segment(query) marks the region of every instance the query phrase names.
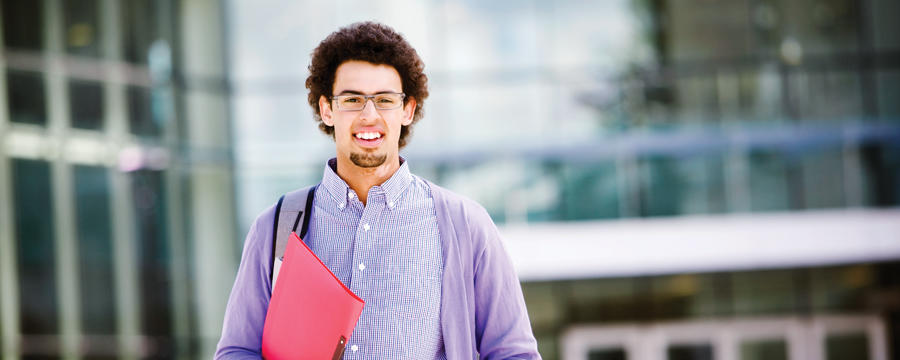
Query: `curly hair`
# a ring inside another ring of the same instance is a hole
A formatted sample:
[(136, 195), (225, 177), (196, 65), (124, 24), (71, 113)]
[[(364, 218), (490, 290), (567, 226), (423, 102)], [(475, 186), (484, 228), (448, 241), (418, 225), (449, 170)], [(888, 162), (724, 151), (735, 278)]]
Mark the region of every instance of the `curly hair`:
[(309, 68), (310, 74), (305, 83), (309, 90), (308, 101), (314, 112), (314, 120), (318, 123), (319, 129), (334, 138), (334, 128), (325, 124), (322, 120), (318, 104), (320, 96), (331, 97), (337, 68), (346, 61), (354, 60), (363, 61), (379, 65), (388, 65), (394, 67), (401, 77), (402, 91), (407, 95), (405, 99), (413, 98), (417, 101), (412, 123), (402, 126), (399, 141), (400, 149), (405, 146), (411, 133), (411, 128), (423, 115), (423, 104), (428, 95), (427, 78), (424, 72), (424, 64), (413, 47), (398, 33), (388, 26), (372, 22), (358, 22), (342, 28), (326, 37), (312, 52)]

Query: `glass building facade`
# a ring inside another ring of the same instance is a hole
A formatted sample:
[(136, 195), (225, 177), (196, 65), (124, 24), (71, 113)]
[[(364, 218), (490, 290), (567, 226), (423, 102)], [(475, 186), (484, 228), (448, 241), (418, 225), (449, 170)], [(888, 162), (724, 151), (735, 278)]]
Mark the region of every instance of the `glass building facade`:
[(2, 43), (0, 60), (0, 298), (0, 359), (93, 359), (210, 358), (221, 326), (221, 316), (238, 256), (235, 246), (236, 236), (227, 89), (224, 85), (224, 9), (216, 2), (133, 0), (47, 0), (31, 1), (3, 0), (0, 4)]
[[(283, 4), (284, 14), (272, 25), (263, 24), (269, 13), (242, 2), (234, 2), (234, 45), (237, 124), (238, 176), (247, 185), (242, 200), (255, 206), (240, 215), (244, 228), (272, 194), (317, 180), (331, 143), (312, 126), (303, 84), (309, 52), (325, 34), (345, 23), (372, 18), (390, 23), (406, 35), (424, 58), (432, 95), (426, 102), (427, 117), (418, 124), (405, 155), (418, 173), (479, 200), (499, 223), (560, 221), (843, 208), (897, 206), (900, 183), (898, 83), (895, 54), (900, 48), (897, 25), (888, 15), (898, 8), (894, 1), (787, 1), (735, 0), (716, 3), (624, 0), (593, 3), (580, 1), (522, 2), (427, 1), (376, 9), (350, 0), (315, 11)], [(261, 50), (286, 38), (268, 33), (277, 30), (292, 35), (293, 49), (277, 49), (278, 60)], [(293, 146), (306, 155), (283, 160), (268, 156)], [(262, 113), (268, 123), (248, 119)], [(287, 17), (310, 19), (292, 23)]]

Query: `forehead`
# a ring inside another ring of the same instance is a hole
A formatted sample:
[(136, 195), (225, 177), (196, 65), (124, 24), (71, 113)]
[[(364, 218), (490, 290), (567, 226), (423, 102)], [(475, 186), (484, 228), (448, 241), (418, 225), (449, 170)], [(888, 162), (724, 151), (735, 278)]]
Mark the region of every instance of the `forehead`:
[(346, 91), (362, 92), (368, 94), (383, 92), (402, 92), (402, 82), (399, 74), (393, 66), (381, 64), (374, 64), (363, 61), (352, 60), (342, 63), (336, 70), (333, 89), (335, 94), (339, 94)]

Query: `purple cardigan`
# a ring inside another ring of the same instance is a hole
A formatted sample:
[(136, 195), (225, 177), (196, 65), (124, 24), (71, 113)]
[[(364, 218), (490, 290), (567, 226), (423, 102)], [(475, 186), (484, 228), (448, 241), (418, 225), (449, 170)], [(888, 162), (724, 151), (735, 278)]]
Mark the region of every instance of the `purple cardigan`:
[[(528, 317), (520, 285), (511, 262), (503, 246), (496, 227), (483, 207), (475, 202), (428, 182), (432, 191), (441, 239), (444, 263), (440, 317), (447, 359), (540, 359)], [(215, 359), (261, 359), (262, 331), (271, 292), (270, 275), (274, 205), (262, 213), (252, 225), (245, 242), (241, 262), (226, 310), (222, 334)]]

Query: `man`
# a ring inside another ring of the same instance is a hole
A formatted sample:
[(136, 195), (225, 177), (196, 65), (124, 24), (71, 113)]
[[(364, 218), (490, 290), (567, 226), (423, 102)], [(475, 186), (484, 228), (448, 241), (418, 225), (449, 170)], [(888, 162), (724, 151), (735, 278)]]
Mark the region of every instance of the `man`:
[[(343, 283), (366, 303), (344, 353), (344, 359), (473, 359), (539, 358), (517, 277), (490, 217), (481, 206), (411, 174), (398, 150), (407, 143), (413, 124), (422, 117), (422, 105), (428, 94), (423, 62), (403, 37), (384, 25), (369, 22), (353, 24), (329, 35), (313, 52), (306, 86), (310, 89), (309, 101), (321, 130), (334, 138), (337, 156), (327, 162), (321, 183), (315, 190), (305, 243)], [(253, 223), (245, 242), (240, 268), (226, 310), (223, 332), (215, 358), (260, 358), (262, 331), (271, 290), (270, 272), (275, 207), (265, 210)]]

